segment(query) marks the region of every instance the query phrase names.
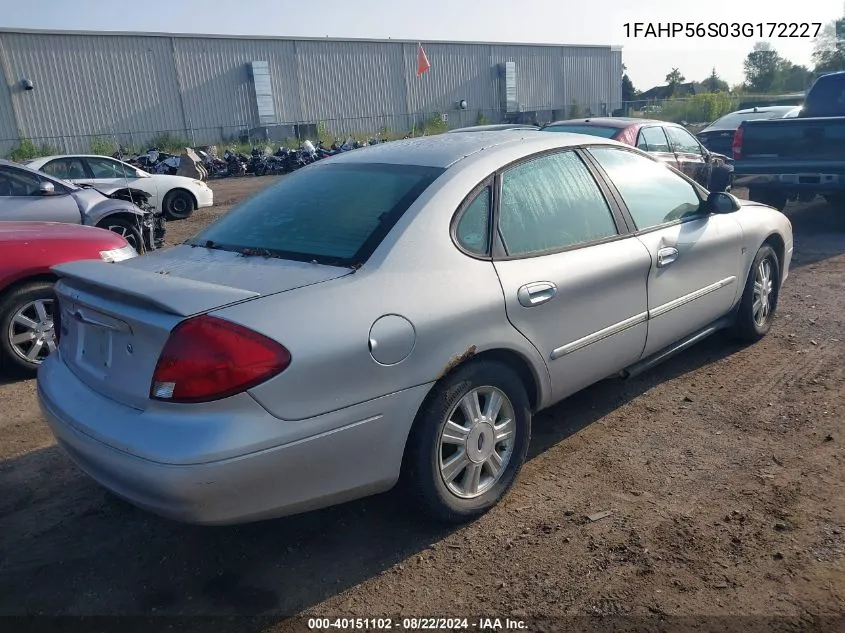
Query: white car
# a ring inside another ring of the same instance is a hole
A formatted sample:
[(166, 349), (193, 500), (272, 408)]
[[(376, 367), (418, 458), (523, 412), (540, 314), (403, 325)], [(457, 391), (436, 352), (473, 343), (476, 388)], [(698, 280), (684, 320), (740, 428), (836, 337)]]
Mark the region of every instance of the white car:
[(110, 188), (117, 184), (142, 190), (150, 194), (149, 204), (163, 211), (167, 220), (178, 220), (188, 218), (196, 208), (213, 206), (213, 192), (204, 182), (183, 176), (150, 174), (111, 157), (92, 155), (62, 155), (39, 158), (25, 163), (29, 168), (41, 171), (56, 178), (68, 181), (78, 185), (106, 186)]

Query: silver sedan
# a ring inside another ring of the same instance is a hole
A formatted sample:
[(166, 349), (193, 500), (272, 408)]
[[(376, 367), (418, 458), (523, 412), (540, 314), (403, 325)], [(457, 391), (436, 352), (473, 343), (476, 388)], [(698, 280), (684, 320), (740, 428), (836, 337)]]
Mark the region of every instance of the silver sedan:
[(234, 524), (304, 511), (387, 490), (402, 479), (420, 507), (449, 522), (465, 521), (481, 515), (507, 494), (527, 455), (533, 414), (606, 377), (638, 373), (724, 327), (751, 342), (768, 333), (793, 253), (792, 225), (779, 211), (720, 193), (709, 194), (689, 179), (632, 147), (595, 137), (527, 131), (499, 131), (442, 135), (373, 146), (307, 167), (244, 202), (181, 246), (118, 264), (82, 262), (59, 265), (60, 345), (39, 370), (38, 397), (56, 438), (82, 470), (116, 494), (143, 508), (189, 523)]

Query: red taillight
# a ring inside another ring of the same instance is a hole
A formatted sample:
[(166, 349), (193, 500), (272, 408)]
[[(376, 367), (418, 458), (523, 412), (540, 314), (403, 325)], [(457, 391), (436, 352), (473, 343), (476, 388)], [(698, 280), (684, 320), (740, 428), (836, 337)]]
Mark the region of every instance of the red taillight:
[(734, 159), (741, 159), (743, 138), (743, 129), (741, 125), (735, 132), (732, 145), (732, 154)]
[(159, 358), (153, 376), (150, 391), (150, 398), (170, 402), (203, 402), (216, 400), (242, 392), (284, 371), (291, 363), (291, 355), (285, 347), (262, 335), (241, 326), (219, 318), (204, 315), (186, 320), (173, 330)]

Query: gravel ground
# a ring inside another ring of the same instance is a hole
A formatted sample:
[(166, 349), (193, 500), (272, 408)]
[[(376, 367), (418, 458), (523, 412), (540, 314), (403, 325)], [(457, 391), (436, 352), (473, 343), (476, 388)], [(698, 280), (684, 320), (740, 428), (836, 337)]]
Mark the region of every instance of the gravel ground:
[[(605, 381), (536, 416), (531, 457), (511, 495), (479, 522), (450, 531), (420, 523), (392, 493), (327, 510), (259, 524), (226, 528), (187, 527), (147, 514), (111, 497), (76, 469), (55, 445), (36, 407), (33, 382), (0, 382), (0, 614), (269, 615), (250, 630), (284, 629), (284, 616), (487, 615), (492, 617), (548, 615), (784, 615), (809, 623), (813, 617), (845, 613), (845, 454), (843, 349), (845, 296), (845, 211), (819, 202), (790, 208), (798, 249), (772, 332), (759, 344), (743, 348), (718, 335), (637, 379)], [(274, 178), (215, 181), (218, 206), (169, 225), (169, 244), (186, 238), (241, 197)], [(603, 511), (610, 513), (595, 522), (585, 518)]]

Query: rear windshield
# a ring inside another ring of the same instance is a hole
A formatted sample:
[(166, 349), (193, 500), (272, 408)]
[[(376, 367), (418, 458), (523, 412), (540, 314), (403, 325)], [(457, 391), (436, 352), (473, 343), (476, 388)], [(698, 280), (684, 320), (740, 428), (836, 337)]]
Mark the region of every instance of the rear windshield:
[(307, 168), (293, 174), (245, 201), (188, 241), (191, 245), (333, 265), (349, 266), (364, 263), (413, 201), (445, 170), (437, 168), (403, 165), (324, 163)]
[(543, 131), (584, 134), (609, 139), (621, 131), (618, 127), (606, 127), (585, 125), (569, 124), (567, 125), (560, 125), (545, 127)]
[(757, 112), (743, 113), (734, 113), (726, 115), (718, 119), (702, 131), (721, 130), (735, 130), (744, 121), (767, 119), (780, 118), (790, 111), (791, 107), (780, 110), (761, 110)]

